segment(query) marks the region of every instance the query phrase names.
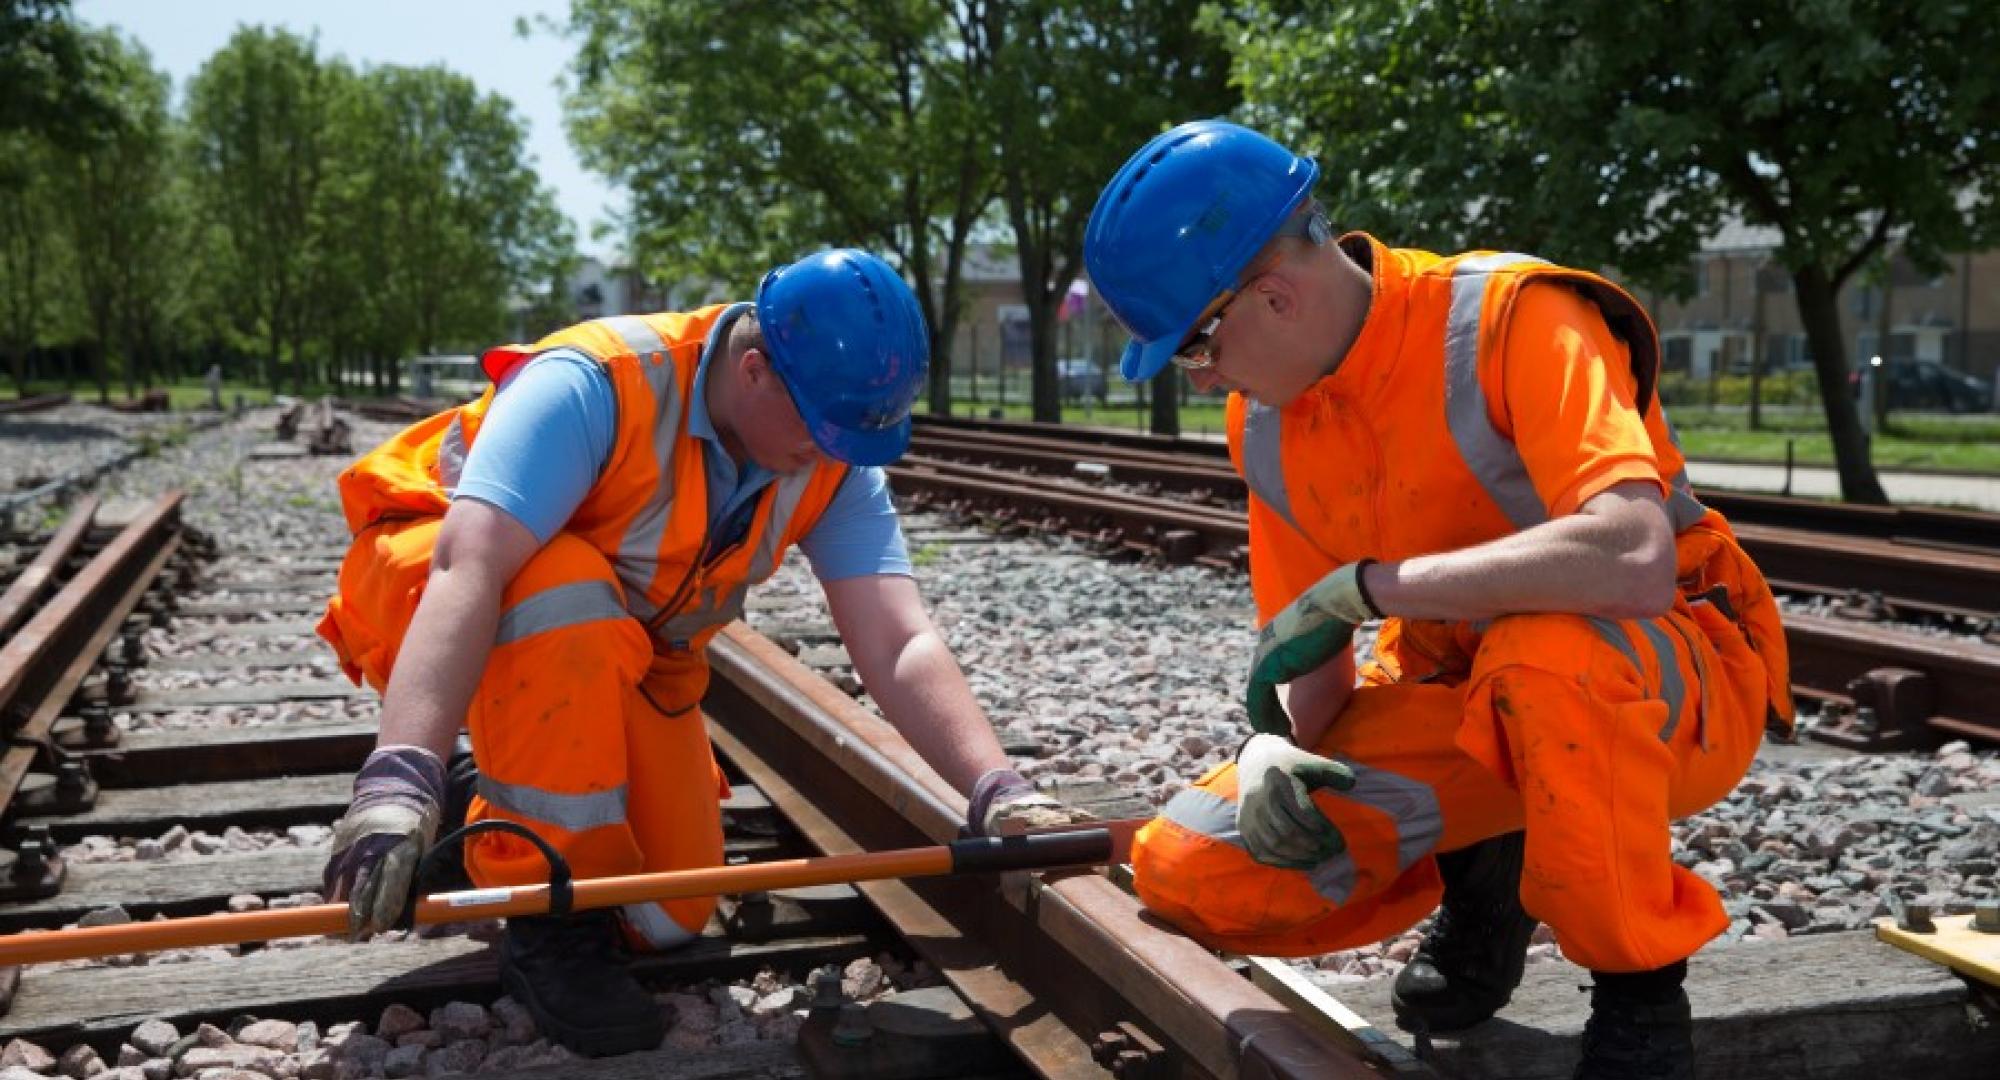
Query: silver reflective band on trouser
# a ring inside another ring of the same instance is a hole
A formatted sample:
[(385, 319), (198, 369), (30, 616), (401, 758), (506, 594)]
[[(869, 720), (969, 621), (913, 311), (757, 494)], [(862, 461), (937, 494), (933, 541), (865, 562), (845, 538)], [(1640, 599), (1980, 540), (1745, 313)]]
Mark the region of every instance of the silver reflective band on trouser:
[[(1356, 782), (1352, 790), (1336, 793), (1338, 798), (1368, 806), (1388, 816), (1396, 825), (1398, 875), (1432, 850), (1442, 835), (1442, 809), (1430, 784), (1342, 759), (1355, 772)], [(1177, 793), (1161, 811), (1161, 817), (1192, 832), (1247, 850), (1236, 823), (1238, 804), (1197, 786)], [(1316, 892), (1331, 903), (1342, 904), (1352, 895), (1358, 873), (1350, 852), (1344, 851), (1306, 872)]]
[(654, 400), (653, 452), (659, 480), (627, 527), (613, 560), (633, 613), (643, 621), (654, 615), (646, 594), (658, 565), (660, 547), (671, 518), (674, 493), (674, 458), (683, 411), (678, 369), (659, 334), (638, 315), (624, 315), (600, 320), (604, 326), (616, 333), (638, 361)]
[(718, 597), (715, 589), (704, 589), (694, 604), (676, 614), (661, 626), (656, 636), (670, 643), (690, 641), (705, 629), (726, 624), (741, 615), (749, 586), (769, 577), (776, 567), (782, 541), (817, 470), (807, 469), (778, 478), (772, 511), (761, 534), (744, 578), (724, 596)]
[(494, 644), (498, 647), (544, 632), (591, 622), (630, 617), (612, 584), (606, 581), (584, 581), (554, 587), (531, 595), (508, 608), (501, 616)]
[(621, 906), (619, 910), (628, 924), (643, 937), (653, 949), (662, 950), (677, 947), (694, 939), (697, 935), (683, 927), (655, 903), (646, 902)]
[(1518, 530), (1548, 521), (1548, 513), (1535, 490), (1516, 446), (1492, 427), (1486, 397), (1477, 375), (1484, 295), (1492, 272), (1515, 264), (1548, 265), (1542, 260), (1515, 253), (1499, 253), (1462, 260), (1454, 267), (1444, 345), (1446, 417), (1448, 429), (1464, 461), (1487, 494)]
[[(1665, 703), (1668, 713), (1667, 721), (1659, 733), (1662, 742), (1670, 741), (1677, 727), (1686, 696), (1686, 686), (1678, 662), (1678, 653), (1666, 630), (1659, 626), (1656, 620), (1634, 621), (1645, 638), (1661, 676), (1658, 698)], [(1620, 652), (1632, 666), (1641, 685), (1645, 686), (1649, 681), (1639, 653), (1623, 630), (1625, 624), (1598, 616), (1587, 616), (1586, 620), (1603, 640)]]
[(1282, 457), (1282, 413), (1278, 410), (1251, 401), (1246, 407), (1242, 447), (1243, 471), (1248, 488), (1296, 530), (1298, 526), (1292, 514), (1285, 484)]
[(625, 785), (602, 791), (577, 794), (556, 793), (526, 785), (504, 784), (481, 772), (477, 784), (477, 793), (494, 806), (520, 817), (555, 826), (571, 832), (579, 832), (608, 825), (623, 824), (627, 819), (627, 791)]

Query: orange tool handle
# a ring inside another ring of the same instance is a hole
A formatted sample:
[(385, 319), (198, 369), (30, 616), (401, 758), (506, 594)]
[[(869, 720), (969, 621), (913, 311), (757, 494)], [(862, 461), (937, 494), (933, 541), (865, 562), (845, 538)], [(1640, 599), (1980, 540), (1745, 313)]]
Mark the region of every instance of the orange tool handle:
[[(960, 840), (940, 846), (582, 880), (573, 883), (573, 910), (613, 907), (634, 903), (884, 879), (1097, 865), (1111, 860), (1112, 835), (1103, 828), (1033, 835)], [(305, 907), (13, 934), (0, 939), (0, 967), (313, 935), (342, 935), (348, 931), (348, 906), (342, 902)], [(547, 883), (477, 889), (426, 896), (415, 905), (414, 923), (423, 925), (548, 912), (551, 892)]]

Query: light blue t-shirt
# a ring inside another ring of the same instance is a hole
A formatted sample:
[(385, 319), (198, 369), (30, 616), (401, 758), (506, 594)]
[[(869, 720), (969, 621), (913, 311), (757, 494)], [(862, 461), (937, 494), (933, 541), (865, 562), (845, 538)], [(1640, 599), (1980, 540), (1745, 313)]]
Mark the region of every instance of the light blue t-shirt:
[[(600, 475), (616, 438), (616, 401), (611, 382), (597, 362), (576, 349), (556, 349), (531, 359), (501, 382), (468, 456), (454, 497), (478, 498), (515, 517), (544, 544), (562, 529)], [(912, 574), (906, 548), (882, 470), (870, 467), (852, 467), (826, 511), (799, 544), (821, 582), (878, 574)], [(704, 390), (710, 362), (734, 321), (749, 305), (739, 305), (726, 312), (712, 329), (695, 377), (688, 432), (701, 440), (707, 481), (710, 551), (731, 544), (747, 530), (760, 493), (777, 475), (753, 462), (739, 467), (724, 448), (708, 414)]]

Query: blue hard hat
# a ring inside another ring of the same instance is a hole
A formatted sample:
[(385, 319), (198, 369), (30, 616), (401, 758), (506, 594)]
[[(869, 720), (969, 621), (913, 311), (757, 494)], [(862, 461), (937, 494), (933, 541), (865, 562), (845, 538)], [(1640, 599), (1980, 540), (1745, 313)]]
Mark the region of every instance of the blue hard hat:
[(833, 458), (853, 465), (883, 465), (895, 460), (906, 450), (911, 433), (910, 410), (925, 384), (929, 345), (928, 331), (913, 291), (889, 265), (874, 255), (851, 249), (835, 249), (813, 255), (766, 274), (757, 291), (756, 310), (767, 353), (818, 447)]
[(1182, 124), (1154, 138), (1123, 165), (1100, 195), (1087, 224), (1083, 254), (1089, 279), (1113, 314), (1135, 339), (1122, 355), (1121, 372), (1128, 381), (1140, 382), (1160, 372), (1208, 306), (1222, 292), (1235, 288), (1251, 260), (1309, 194), (1319, 172), (1316, 163), (1247, 128), (1223, 121), (1205, 120)]

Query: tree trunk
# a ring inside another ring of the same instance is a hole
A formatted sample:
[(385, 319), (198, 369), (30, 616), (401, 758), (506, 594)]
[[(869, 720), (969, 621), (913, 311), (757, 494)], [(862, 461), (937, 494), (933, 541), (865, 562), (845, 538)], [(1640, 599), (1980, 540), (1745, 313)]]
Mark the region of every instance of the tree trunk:
[(1165, 437), (1178, 438), (1181, 432), (1179, 413), (1180, 398), (1179, 389), (1179, 369), (1170, 363), (1151, 380), (1152, 388), (1149, 419), (1151, 433)]
[(1886, 504), (1888, 500), (1870, 459), (1870, 450), (1854, 397), (1849, 391), (1846, 356), (1839, 323), (1836, 289), (1823, 272), (1815, 268), (1794, 272), (1794, 289), (1820, 385), (1822, 403), (1834, 452), (1843, 498), (1850, 502)]
[(1873, 395), (1875, 431), (1886, 432), (1889, 409), (1890, 368), (1896, 363), (1891, 346), (1893, 282), (1893, 252), (1885, 246), (1876, 338), (1876, 353), (1882, 360), (1881, 366), (1873, 371), (1874, 391)]
[(1769, 273), (1768, 262), (1760, 261), (1753, 267), (1751, 278), (1753, 293), (1753, 333), (1750, 380), (1749, 429), (1754, 432), (1761, 428), (1761, 398), (1763, 379), (1768, 361), (1766, 342), (1766, 293), (1765, 284)]
[(1038, 282), (1027, 297), (1030, 319), (1031, 344), (1031, 386), (1032, 420), (1046, 423), (1061, 423), (1060, 387), (1056, 364), (1057, 303), (1049, 300), (1047, 290)]

